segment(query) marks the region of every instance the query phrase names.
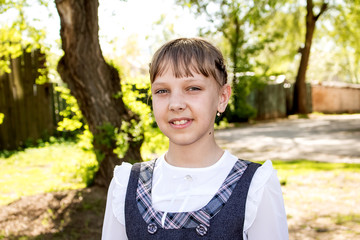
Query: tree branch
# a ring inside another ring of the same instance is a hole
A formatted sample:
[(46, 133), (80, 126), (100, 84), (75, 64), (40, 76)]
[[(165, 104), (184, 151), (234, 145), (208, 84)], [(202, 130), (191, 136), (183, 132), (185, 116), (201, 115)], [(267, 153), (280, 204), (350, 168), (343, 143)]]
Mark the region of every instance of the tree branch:
[(321, 7), (320, 11), (315, 17), (315, 21), (317, 21), (320, 16), (328, 9), (328, 5), (329, 5), (328, 3), (324, 1)]

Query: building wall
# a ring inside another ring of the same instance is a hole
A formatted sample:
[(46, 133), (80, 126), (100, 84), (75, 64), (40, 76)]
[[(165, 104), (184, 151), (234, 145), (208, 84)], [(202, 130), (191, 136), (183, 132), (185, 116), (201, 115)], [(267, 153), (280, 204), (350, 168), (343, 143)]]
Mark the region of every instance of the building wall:
[(313, 110), (314, 112), (333, 113), (360, 113), (360, 85), (344, 85), (340, 86), (332, 85), (312, 85), (312, 96)]

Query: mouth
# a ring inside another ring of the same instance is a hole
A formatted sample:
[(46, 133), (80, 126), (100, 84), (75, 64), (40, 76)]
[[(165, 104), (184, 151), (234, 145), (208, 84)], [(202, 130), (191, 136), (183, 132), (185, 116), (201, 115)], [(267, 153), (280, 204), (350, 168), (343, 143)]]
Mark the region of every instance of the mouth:
[(183, 125), (187, 123), (188, 122), (190, 121), (188, 120), (178, 120), (170, 122), (175, 125)]
[(192, 121), (191, 119), (172, 119), (174, 120), (170, 120), (169, 122), (173, 127), (178, 128), (184, 128), (190, 125)]

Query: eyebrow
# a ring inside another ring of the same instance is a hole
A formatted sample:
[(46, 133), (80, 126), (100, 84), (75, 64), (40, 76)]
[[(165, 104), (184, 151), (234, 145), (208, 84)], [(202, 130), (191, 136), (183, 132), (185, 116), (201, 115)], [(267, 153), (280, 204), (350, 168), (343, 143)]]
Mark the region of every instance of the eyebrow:
[[(193, 82), (200, 81), (202, 82), (206, 80), (202, 79), (201, 79), (193, 77), (189, 76), (191, 77), (188, 77), (184, 79), (183, 80), (183, 81), (188, 82)], [(165, 84), (169, 83), (165, 80), (161, 81), (157, 80), (158, 81), (155, 81), (151, 84), (154, 85), (159, 85)]]

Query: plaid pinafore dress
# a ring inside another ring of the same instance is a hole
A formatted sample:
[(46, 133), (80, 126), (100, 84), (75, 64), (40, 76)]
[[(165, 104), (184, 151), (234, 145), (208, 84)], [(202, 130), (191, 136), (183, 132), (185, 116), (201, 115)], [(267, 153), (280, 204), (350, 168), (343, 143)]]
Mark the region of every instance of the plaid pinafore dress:
[(209, 201), (207, 205), (196, 211), (191, 212), (167, 213), (163, 229), (161, 222), (163, 212), (155, 210), (152, 206), (151, 195), (153, 170), (155, 165), (155, 160), (147, 162), (137, 163), (133, 165), (130, 176), (125, 201), (125, 220), (127, 236), (129, 240), (145, 240), (149, 239), (174, 240), (179, 239), (183, 240), (192, 239), (243, 239), (243, 229), (245, 214), (245, 206), (249, 187), (253, 176), (260, 164), (242, 160), (238, 160), (213, 198)]

